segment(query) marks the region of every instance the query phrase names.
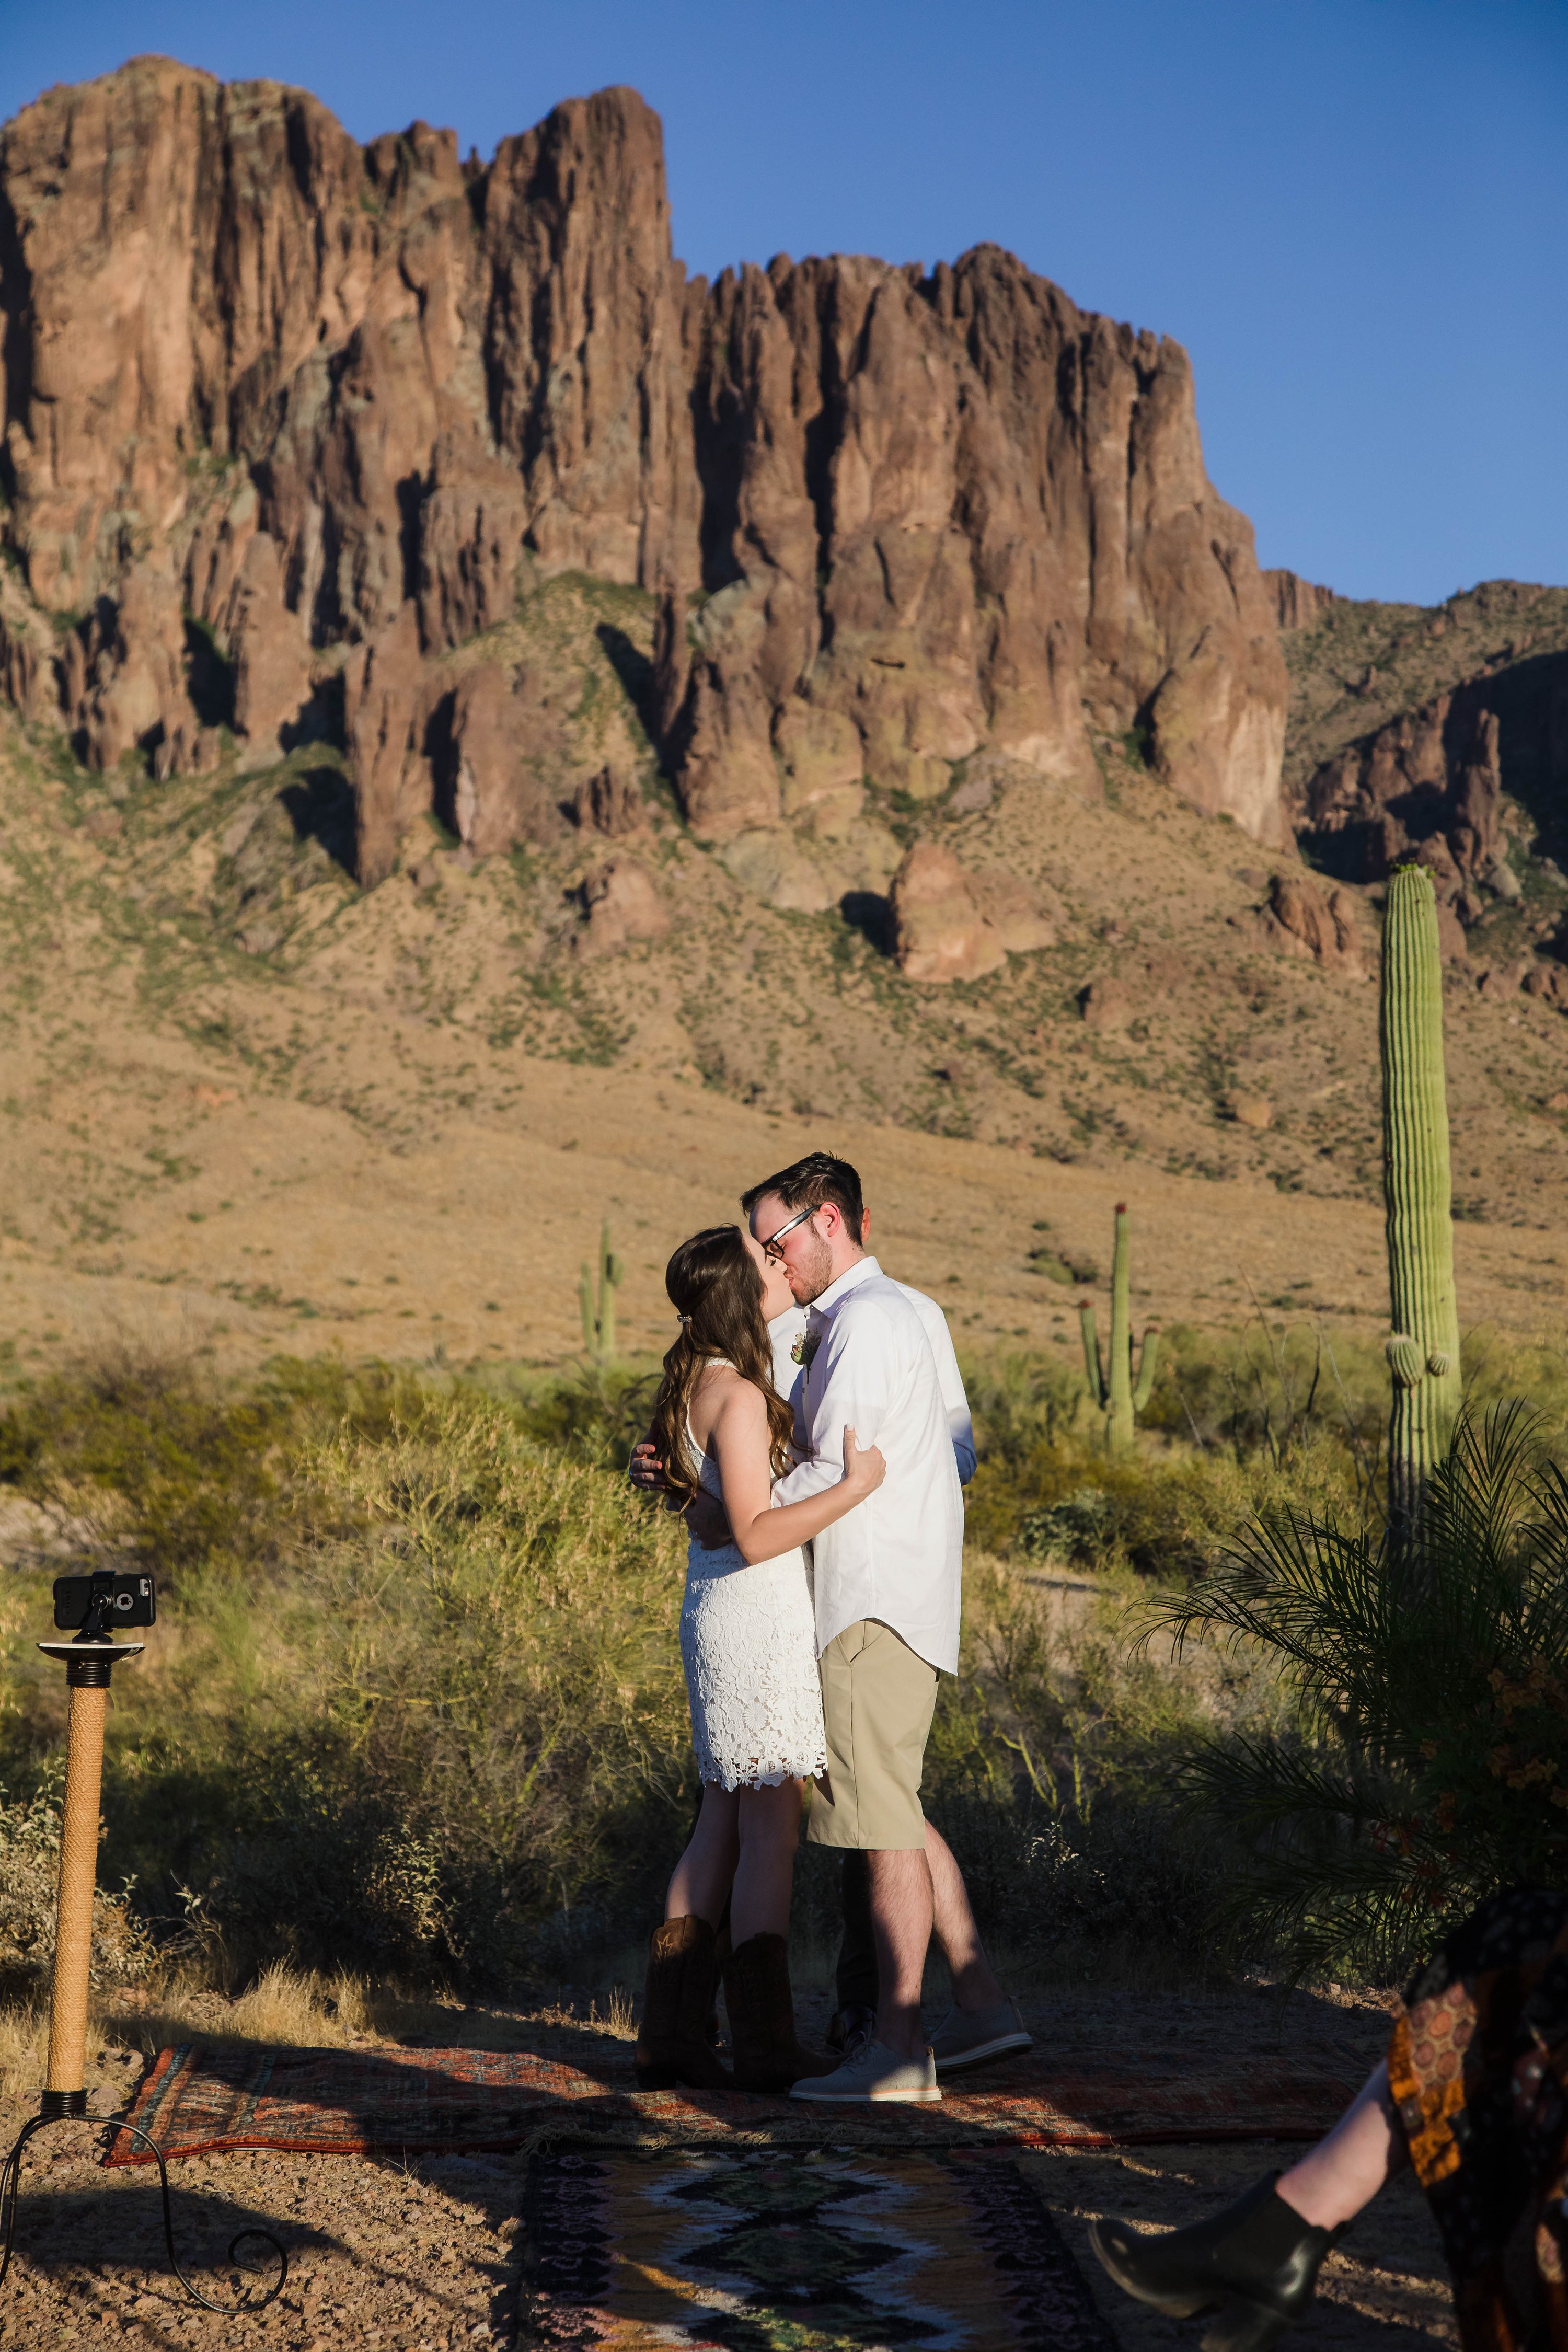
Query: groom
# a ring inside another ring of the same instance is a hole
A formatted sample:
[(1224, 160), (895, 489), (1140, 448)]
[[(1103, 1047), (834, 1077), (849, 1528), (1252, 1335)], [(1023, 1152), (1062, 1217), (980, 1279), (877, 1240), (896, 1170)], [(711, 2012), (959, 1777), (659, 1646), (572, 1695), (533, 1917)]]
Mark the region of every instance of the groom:
[[(1027, 2038), (984, 1957), (957, 1862), (919, 1805), (921, 1769), (940, 1670), (957, 1670), (963, 1513), (949, 1412), (929, 1337), (909, 1291), (889, 1279), (861, 1244), (866, 1219), (858, 1176), (847, 1161), (814, 1153), (742, 1195), (753, 1236), (784, 1267), (796, 1300), (808, 1308), (796, 1420), (812, 1454), (778, 1484), (774, 1498), (784, 1504), (837, 1482), (845, 1423), (886, 1454), (889, 1477), (875, 1496), (815, 1541), (816, 1617), (828, 1762), (827, 1785), (813, 1795), (807, 1839), (865, 1855), (879, 1985), (875, 2026), (834, 2074), (802, 2081), (792, 2095), (833, 2103), (940, 2099), (935, 2064), (958, 2065), (1027, 2045)], [(950, 1962), (955, 2008), (930, 2049), (920, 2020), (922, 1969), (933, 1926)]]

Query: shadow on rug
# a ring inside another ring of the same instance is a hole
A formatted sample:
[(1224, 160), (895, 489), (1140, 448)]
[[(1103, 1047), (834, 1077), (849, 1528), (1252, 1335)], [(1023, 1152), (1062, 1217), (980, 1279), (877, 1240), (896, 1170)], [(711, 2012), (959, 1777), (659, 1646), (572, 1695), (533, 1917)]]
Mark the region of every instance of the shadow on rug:
[[(341, 2154), (534, 2148), (547, 2145), (660, 2147), (817, 2147), (829, 2128), (835, 2145), (933, 2149), (1004, 2144), (1089, 2147), (1177, 2140), (1316, 2139), (1335, 2119), (1358, 2086), (1285, 2064), (1112, 2061), (1001, 2061), (935, 2104), (824, 2110), (803, 2103), (731, 2093), (637, 2093), (628, 2048), (616, 2044), (591, 2070), (524, 2053), (463, 2050), (334, 2051), (229, 2049), (187, 2044), (161, 2052), (138, 2092), (130, 2115), (168, 2157), (248, 2147)], [(115, 2167), (153, 2160), (120, 2131), (105, 2160)]]
[(963, 2347), (963, 2352), (1115, 2352), (1113, 2340), (1052, 2220), (1010, 2159), (977, 2151), (857, 2153), (823, 2149), (781, 2153), (540, 2154), (532, 2159), (524, 2199), (526, 2334), (543, 2347), (605, 2347), (625, 2352), (851, 2352), (884, 2347)]

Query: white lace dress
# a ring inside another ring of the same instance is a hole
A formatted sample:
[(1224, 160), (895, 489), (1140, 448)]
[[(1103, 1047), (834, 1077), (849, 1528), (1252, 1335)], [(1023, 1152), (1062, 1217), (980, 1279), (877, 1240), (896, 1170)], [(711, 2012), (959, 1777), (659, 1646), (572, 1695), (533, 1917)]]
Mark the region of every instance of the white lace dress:
[[(709, 1551), (691, 1539), (680, 1623), (680, 1641), (700, 1777), (728, 1790), (817, 1775), (826, 1769), (826, 1755), (816, 1655), (815, 1608), (809, 1565), (800, 1549), (750, 1566), (733, 1545)], [(688, 1423), (688, 1436), (703, 1490), (722, 1500), (717, 1465), (697, 1444)]]

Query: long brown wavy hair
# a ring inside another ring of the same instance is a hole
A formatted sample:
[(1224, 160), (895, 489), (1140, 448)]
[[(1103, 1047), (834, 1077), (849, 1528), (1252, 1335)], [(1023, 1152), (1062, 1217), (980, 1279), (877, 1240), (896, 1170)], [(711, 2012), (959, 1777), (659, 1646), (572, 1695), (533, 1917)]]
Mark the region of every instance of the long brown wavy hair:
[(671, 1490), (684, 1505), (698, 1492), (699, 1477), (688, 1432), (689, 1403), (699, 1374), (712, 1360), (724, 1360), (764, 1395), (770, 1433), (770, 1463), (775, 1477), (786, 1468), (794, 1425), (791, 1408), (773, 1386), (771, 1346), (762, 1309), (763, 1282), (737, 1225), (703, 1230), (680, 1244), (665, 1270), (667, 1294), (683, 1320), (678, 1338), (663, 1359), (664, 1373), (652, 1414), (651, 1433)]

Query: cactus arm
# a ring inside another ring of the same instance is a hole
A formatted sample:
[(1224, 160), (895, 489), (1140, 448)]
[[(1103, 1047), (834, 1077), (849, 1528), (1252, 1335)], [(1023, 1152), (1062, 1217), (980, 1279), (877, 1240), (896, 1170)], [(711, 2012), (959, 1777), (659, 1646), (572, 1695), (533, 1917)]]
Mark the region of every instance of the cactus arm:
[(585, 1260), (581, 1265), (579, 1286), (579, 1301), (584, 1352), (591, 1358), (595, 1354), (598, 1336), (595, 1323), (592, 1269)]
[(1098, 1409), (1104, 1409), (1106, 1396), (1098, 1331), (1093, 1304), (1089, 1298), (1079, 1301), (1079, 1322), (1085, 1363), (1086, 1385), (1091, 1404)]
[(601, 1228), (598, 1267), (598, 1355), (601, 1362), (610, 1361), (616, 1354), (616, 1288), (620, 1277), (620, 1266), (611, 1246), (610, 1224), (606, 1218)]
[(1126, 1203), (1116, 1206), (1112, 1276), (1107, 1436), (1110, 1450), (1114, 1455), (1131, 1452), (1134, 1439), (1134, 1417), (1130, 1319), (1130, 1253)]
[(1386, 1219), (1393, 1334), (1387, 1349), (1394, 1379), (1389, 1463), (1390, 1517), (1396, 1538), (1408, 1544), (1417, 1532), (1426, 1480), (1450, 1439), (1461, 1402), (1459, 1339), (1454, 1272), (1449, 1145), (1442, 1034), (1442, 976), (1434, 887), (1428, 872), (1412, 866), (1397, 868), (1389, 882), (1384, 928), (1380, 1011)]
[(1137, 1376), (1132, 1393), (1132, 1402), (1135, 1414), (1142, 1415), (1148, 1403), (1154, 1378), (1159, 1347), (1159, 1334), (1157, 1327), (1151, 1325), (1146, 1328), (1140, 1350)]

